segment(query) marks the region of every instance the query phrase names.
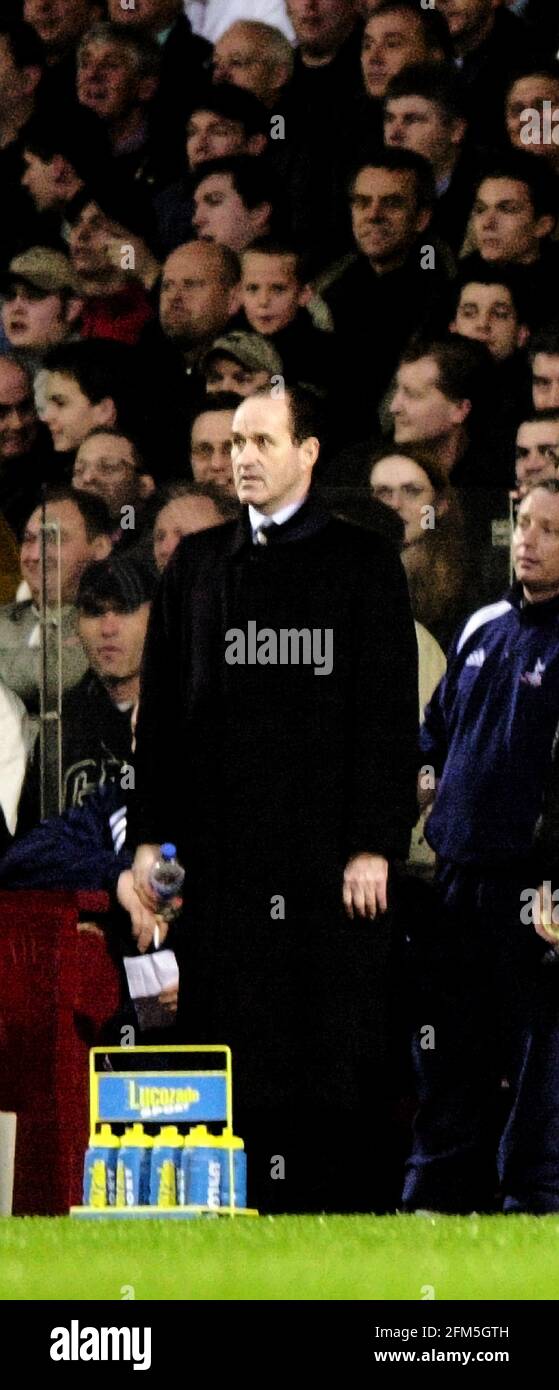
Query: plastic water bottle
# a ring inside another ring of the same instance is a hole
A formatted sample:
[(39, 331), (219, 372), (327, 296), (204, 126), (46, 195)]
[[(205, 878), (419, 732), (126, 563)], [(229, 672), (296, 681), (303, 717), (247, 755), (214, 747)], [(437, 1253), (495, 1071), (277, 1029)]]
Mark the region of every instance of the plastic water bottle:
[(165, 921), (170, 921), (176, 916), (179, 909), (172, 906), (172, 899), (179, 896), (185, 879), (185, 871), (179, 863), (176, 857), (176, 846), (168, 841), (161, 845), (160, 854), (150, 874), (150, 884), (159, 901), (157, 912)]

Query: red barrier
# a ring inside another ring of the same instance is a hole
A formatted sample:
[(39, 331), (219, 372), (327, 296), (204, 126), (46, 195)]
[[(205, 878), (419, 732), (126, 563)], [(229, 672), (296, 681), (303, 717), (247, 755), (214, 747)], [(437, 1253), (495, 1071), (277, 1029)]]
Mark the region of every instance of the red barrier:
[(14, 1215), (56, 1215), (68, 1212), (70, 1205), (80, 1203), (83, 1158), (88, 1139), (88, 1049), (99, 1041), (100, 1030), (118, 1010), (121, 996), (119, 974), (103, 937), (78, 930), (79, 916), (101, 916), (109, 904), (105, 894), (28, 891), (0, 892), (0, 1110), (16, 1111), (17, 1123)]

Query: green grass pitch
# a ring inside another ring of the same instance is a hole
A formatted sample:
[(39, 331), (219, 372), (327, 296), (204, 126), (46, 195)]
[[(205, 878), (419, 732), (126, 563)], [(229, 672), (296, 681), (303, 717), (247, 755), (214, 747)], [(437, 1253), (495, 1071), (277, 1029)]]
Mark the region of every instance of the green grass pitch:
[(559, 1217), (401, 1217), (352, 1216), (203, 1219), (166, 1224), (162, 1221), (130, 1221), (113, 1225), (100, 1221), (83, 1222), (65, 1218), (13, 1218), (0, 1220), (0, 1299), (7, 1300), (293, 1300), (517, 1300), (555, 1299), (559, 1285)]

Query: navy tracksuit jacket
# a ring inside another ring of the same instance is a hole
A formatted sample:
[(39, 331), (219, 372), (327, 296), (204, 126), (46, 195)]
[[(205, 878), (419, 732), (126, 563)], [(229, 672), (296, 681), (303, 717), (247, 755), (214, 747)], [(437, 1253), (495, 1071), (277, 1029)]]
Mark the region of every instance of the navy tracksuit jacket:
[[(551, 748), (559, 719), (559, 599), (527, 605), (517, 584), (504, 599), (474, 613), (458, 634), (450, 651), (447, 671), (427, 709), (421, 735), (422, 765), (433, 768), (439, 785), (425, 835), (439, 857), (437, 877), (442, 920), (433, 933), (426, 923), (419, 950), (423, 952), (422, 1022), (435, 1028), (433, 1048), (417, 1033), (414, 1046), (419, 1108), (404, 1190), (404, 1205), (457, 1212), (491, 1207), (497, 1185), (495, 1155), (506, 1115), (498, 1103), (503, 1076), (514, 1090), (526, 1058), (524, 1031), (542, 987), (541, 958), (545, 948), (532, 927), (521, 921), (522, 891), (540, 882), (531, 844), (550, 767)], [(553, 1198), (549, 1198), (549, 1137), (537, 1129), (534, 1097), (526, 1096), (523, 1104), (524, 1125), (510, 1122), (500, 1142), (499, 1171), (506, 1206), (534, 1203), (543, 1170), (547, 1175), (547, 1199), (559, 1205), (559, 1166)], [(527, 1125), (536, 1136), (527, 1173), (521, 1141)], [(559, 1114), (559, 1076), (556, 1099)]]

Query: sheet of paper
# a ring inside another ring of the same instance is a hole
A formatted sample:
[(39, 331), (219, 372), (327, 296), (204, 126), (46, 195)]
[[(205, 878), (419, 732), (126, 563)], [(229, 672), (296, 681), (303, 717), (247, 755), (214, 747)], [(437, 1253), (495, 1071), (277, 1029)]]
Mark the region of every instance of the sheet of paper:
[(131, 957), (125, 957), (124, 962), (130, 995), (133, 1000), (157, 996), (164, 990), (177, 987), (179, 978), (179, 971), (175, 953), (171, 950), (161, 950), (157, 952)]

